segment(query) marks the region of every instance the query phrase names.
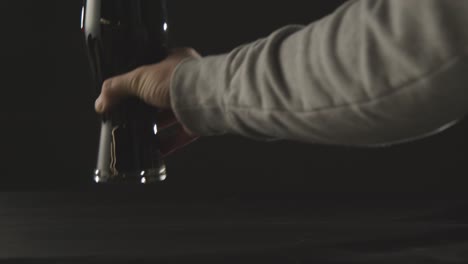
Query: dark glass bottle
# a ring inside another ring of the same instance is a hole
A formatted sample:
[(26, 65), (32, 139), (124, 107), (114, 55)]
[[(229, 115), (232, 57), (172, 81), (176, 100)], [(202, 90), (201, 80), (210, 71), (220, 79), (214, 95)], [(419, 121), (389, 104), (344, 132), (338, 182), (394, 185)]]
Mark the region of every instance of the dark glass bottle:
[[(84, 33), (92, 73), (98, 95), (103, 83), (108, 78), (128, 72), (140, 66), (151, 64), (161, 61), (167, 56), (168, 26), (166, 18), (165, 0), (84, 0), (82, 15), (82, 29)], [(122, 103), (110, 112), (103, 115), (97, 164), (93, 180), (98, 183), (149, 183), (163, 181), (166, 177), (166, 168), (161, 156), (158, 139), (156, 114), (158, 110), (135, 98), (131, 98)]]

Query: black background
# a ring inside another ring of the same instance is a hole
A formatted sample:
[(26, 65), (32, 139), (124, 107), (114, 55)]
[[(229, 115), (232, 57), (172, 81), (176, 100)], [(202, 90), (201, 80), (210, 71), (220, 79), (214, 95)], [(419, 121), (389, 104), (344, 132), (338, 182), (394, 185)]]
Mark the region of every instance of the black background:
[[(468, 125), (466, 121), (437, 136), (397, 147), (378, 149), (358, 149), (321, 146), (290, 142), (262, 143), (234, 136), (205, 138), (167, 159), (169, 178), (165, 183), (151, 187), (105, 187), (93, 185), (91, 175), (95, 166), (99, 129), (99, 120), (93, 109), (96, 96), (91, 84), (80, 27), (81, 0), (34, 1), (1, 0), (0, 8), (0, 258), (81, 257), (98, 256), (111, 259), (110, 263), (121, 263), (123, 256), (192, 262), (211, 257), (218, 263), (227, 261), (226, 256), (270, 256), (273, 261), (281, 259), (287, 263), (305, 256), (321, 262), (335, 258), (339, 264), (353, 259), (358, 263), (425, 263), (429, 260), (445, 262), (466, 259), (466, 200), (468, 136)], [(237, 46), (265, 36), (282, 25), (293, 23), (305, 24), (327, 15), (343, 1), (227, 1), (205, 0), (191, 1), (169, 0), (171, 46), (192, 46), (205, 55), (227, 52)], [(91, 259), (91, 263), (104, 263), (98, 259)]]
[[(1, 79), (0, 120), (1, 190), (86, 190), (94, 188), (91, 176), (95, 163), (100, 121), (92, 109), (97, 95), (92, 88), (80, 28), (81, 0), (53, 1), (28, 1), (4, 0), (1, 5), (0, 27), (2, 36), (0, 47)], [(341, 194), (384, 193), (392, 196), (404, 193), (445, 194), (461, 193), (466, 182), (467, 126), (465, 122), (438, 136), (406, 145), (382, 149), (360, 149), (329, 147), (288, 142), (268, 144), (232, 136), (202, 139), (167, 160), (170, 175), (167, 182), (154, 188), (163, 192), (190, 197), (197, 194), (216, 193), (270, 193)], [(237, 46), (265, 36), (281, 26), (293, 23), (306, 24), (328, 14), (343, 1), (271, 1), (267, 3), (259, 1), (192, 1), (170, 0), (169, 5), (171, 46), (192, 46), (205, 55), (227, 52)]]

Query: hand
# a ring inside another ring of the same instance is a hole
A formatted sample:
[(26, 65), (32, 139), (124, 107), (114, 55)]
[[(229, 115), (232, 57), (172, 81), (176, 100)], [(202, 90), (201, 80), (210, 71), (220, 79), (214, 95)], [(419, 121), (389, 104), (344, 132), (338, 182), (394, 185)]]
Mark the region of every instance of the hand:
[(176, 127), (176, 133), (170, 138), (165, 139), (161, 144), (161, 149), (163, 156), (167, 156), (181, 148), (195, 141), (198, 137), (181, 124), (176, 118), (171, 109), (170, 87), (172, 74), (179, 63), (188, 58), (198, 58), (202, 57), (194, 50), (189, 48), (180, 48), (172, 51), (166, 59), (159, 63), (141, 67), (131, 72), (118, 76), (109, 79), (104, 82), (100, 95), (95, 104), (95, 111), (102, 114), (109, 111), (127, 97), (137, 97), (150, 105), (162, 110), (158, 115), (159, 124), (158, 125), (159, 131), (162, 132), (166, 129)]

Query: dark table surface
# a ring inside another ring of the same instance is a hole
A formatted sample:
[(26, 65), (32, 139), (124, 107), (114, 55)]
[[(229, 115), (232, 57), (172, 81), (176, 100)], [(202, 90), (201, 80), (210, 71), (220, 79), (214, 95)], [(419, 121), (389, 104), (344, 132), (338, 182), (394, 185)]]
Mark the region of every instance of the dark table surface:
[(315, 260), (324, 263), (426, 263), (467, 263), (468, 257), (468, 200), (454, 199), (450, 200), (434, 199), (337, 199), (314, 197), (238, 197), (209, 197), (189, 199), (177, 199), (146, 194), (142, 192), (116, 192), (30, 193), (0, 193), (0, 258), (49, 263), (54, 259), (58, 262), (85, 263), (124, 263), (139, 260), (143, 262), (165, 261), (172, 262), (217, 261), (261, 260), (308, 261)]

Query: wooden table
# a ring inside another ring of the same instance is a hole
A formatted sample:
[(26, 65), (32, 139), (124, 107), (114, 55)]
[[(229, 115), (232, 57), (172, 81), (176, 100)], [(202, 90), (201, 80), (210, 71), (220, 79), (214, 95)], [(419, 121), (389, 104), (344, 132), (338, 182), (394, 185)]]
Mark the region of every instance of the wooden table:
[(209, 197), (189, 199), (164, 198), (157, 195), (131, 192), (97, 192), (45, 193), (0, 193), (0, 259), (23, 259), (27, 262), (38, 262), (42, 259), (49, 264), (51, 258), (58, 262), (85, 263), (130, 263), (134, 258), (151, 264), (156, 261), (185, 262), (192, 263), (197, 260), (220, 262), (261, 259), (266, 261), (281, 260), (292, 262), (296, 260), (315, 260), (324, 263), (345, 263), (350, 260), (365, 263), (399, 263), (404, 260), (416, 263), (432, 260), (448, 263), (468, 259), (468, 201), (383, 200), (308, 199), (304, 198), (276, 199), (269, 197)]

